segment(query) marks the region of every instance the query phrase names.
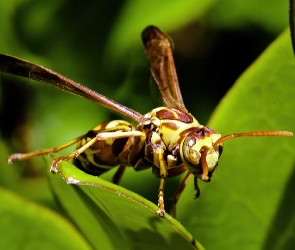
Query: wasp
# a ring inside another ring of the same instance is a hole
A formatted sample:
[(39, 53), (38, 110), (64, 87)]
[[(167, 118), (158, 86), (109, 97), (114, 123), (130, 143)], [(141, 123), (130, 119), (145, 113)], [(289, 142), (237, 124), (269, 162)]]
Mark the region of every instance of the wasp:
[(209, 182), (218, 165), (218, 161), (223, 149), (223, 142), (229, 139), (246, 136), (292, 136), (292, 132), (284, 131), (268, 131), (240, 133), (223, 136), (214, 129), (201, 125), (185, 107), (180, 90), (172, 53), (173, 49), (172, 39), (155, 26), (148, 26), (142, 33), (142, 39), (146, 55), (149, 62), (152, 76), (152, 83), (160, 94), (158, 102), (162, 105), (154, 109), (147, 114), (143, 115), (108, 98), (55, 72), (33, 63), (9, 55), (0, 55), (0, 71), (29, 78), (46, 83), (73, 94), (84, 97), (99, 104), (136, 123), (136, 127), (124, 120), (118, 120), (102, 123), (83, 135), (76, 138), (71, 141), (60, 146), (28, 153), (17, 153), (9, 156), (8, 160), (9, 164), (16, 160), (25, 160), (33, 157), (57, 152), (74, 144), (78, 144), (77, 149), (71, 154), (54, 159), (51, 168), (51, 172), (56, 173), (59, 162), (74, 159), (75, 165), (86, 173), (97, 176), (119, 165), (112, 182), (118, 184), (127, 166), (132, 166), (134, 170), (139, 171), (151, 168), (154, 175), (159, 178), (158, 201), (158, 215), (163, 217), (165, 212), (164, 205), (164, 186), (166, 178), (176, 176), (186, 172), (187, 173), (177, 189), (173, 198), (173, 216), (176, 216), (176, 204), (191, 175), (194, 175), (194, 185), (197, 198), (201, 194), (197, 183), (198, 179)]

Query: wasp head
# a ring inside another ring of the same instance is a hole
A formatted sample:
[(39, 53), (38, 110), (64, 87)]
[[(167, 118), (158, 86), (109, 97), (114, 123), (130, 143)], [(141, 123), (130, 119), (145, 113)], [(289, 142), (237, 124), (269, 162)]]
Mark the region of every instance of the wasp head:
[(206, 182), (209, 182), (211, 177), (215, 170), (218, 164), (218, 160), (222, 152), (223, 145), (222, 143), (215, 145), (215, 143), (221, 136), (219, 133), (212, 129), (207, 127), (201, 127), (194, 130), (188, 134), (182, 141), (180, 147), (181, 157), (183, 162), (186, 166), (188, 170), (198, 178)]

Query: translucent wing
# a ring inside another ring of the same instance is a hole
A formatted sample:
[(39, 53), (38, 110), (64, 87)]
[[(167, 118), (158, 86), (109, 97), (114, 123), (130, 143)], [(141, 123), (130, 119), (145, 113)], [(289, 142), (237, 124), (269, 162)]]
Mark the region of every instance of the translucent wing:
[(159, 107), (163, 107), (167, 106), (164, 99), (163, 100), (163, 96), (160, 91), (157, 84), (154, 79), (151, 75), (149, 83), (151, 99), (152, 103), (154, 108)]
[(20, 76), (29, 78), (52, 85), (53, 86), (68, 92), (79, 96), (84, 97), (97, 103), (111, 110), (120, 115), (135, 121), (139, 122), (143, 120), (143, 116), (139, 113), (112, 100), (92, 90), (69, 79), (51, 70), (38, 65), (16, 57), (0, 54), (0, 71)]
[(171, 107), (178, 108), (184, 111), (187, 111), (183, 102), (182, 96), (179, 87), (178, 79), (176, 73), (172, 51), (173, 47), (173, 44), (169, 36), (164, 33), (156, 27), (152, 26), (148, 26), (142, 33), (142, 38), (147, 58), (149, 62), (152, 75), (159, 90), (161, 94), (161, 98), (160, 103), (164, 103), (167, 107)]

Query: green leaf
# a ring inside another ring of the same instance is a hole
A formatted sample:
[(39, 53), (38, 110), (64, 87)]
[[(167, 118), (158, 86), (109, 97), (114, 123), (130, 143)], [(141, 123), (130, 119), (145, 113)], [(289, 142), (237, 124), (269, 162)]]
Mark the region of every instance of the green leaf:
[(150, 25), (157, 25), (167, 32), (173, 29), (174, 30), (199, 18), (215, 3), (218, 1), (214, 0), (201, 0), (197, 1), (191, 0), (177, 0), (173, 1), (165, 0), (159, 1), (155, 0), (143, 1), (138, 1), (127, 1), (116, 21), (115, 25), (113, 28), (108, 43), (107, 41), (106, 57), (120, 58), (122, 54), (129, 50), (130, 46), (137, 42), (143, 29)]
[(288, 23), (288, 1), (284, 1), (270, 0), (266, 1), (262, 0), (250, 0), (246, 1), (226, 0), (219, 1), (213, 7), (208, 15), (210, 21), (218, 27), (234, 28), (241, 29), (241, 27), (253, 27), (257, 26), (261, 27), (269, 32), (276, 34), (286, 27)]
[[(59, 166), (59, 171), (64, 180), (68, 183), (77, 185), (68, 185), (58, 176), (49, 175), (49, 179), (57, 199), (67, 215), (76, 224), (78, 228), (95, 249), (136, 249), (194, 249), (193, 245), (199, 249), (203, 249), (184, 228), (180, 223), (166, 214), (164, 218), (160, 218), (156, 213), (158, 207), (154, 204), (140, 196), (124, 188), (103, 180), (101, 178), (89, 175), (81, 171), (71, 164), (63, 161)], [(47, 165), (51, 166), (52, 160), (47, 158)]]
[[(295, 216), (294, 179), (295, 175), (294, 166), (294, 147), (295, 137), (263, 137), (255, 138), (243, 138), (226, 141), (216, 174), (210, 183), (201, 184), (201, 196), (197, 201), (192, 199), (194, 195), (191, 181), (181, 197), (178, 208), (178, 218), (193, 235), (197, 235), (199, 240), (207, 249), (271, 249), (288, 249), (295, 244), (293, 233), (295, 229), (294, 220)], [(295, 83), (295, 62), (292, 50), (289, 31), (286, 31), (260, 56), (238, 80), (234, 86), (222, 100), (211, 119), (210, 125), (216, 129), (224, 135), (229, 133), (264, 130), (287, 130), (295, 132)]]
[(1, 234), (0, 241), (0, 248), (3, 249), (90, 249), (88, 244), (70, 223), (60, 216), (46, 208), (23, 199), (10, 192), (0, 188), (0, 230)]

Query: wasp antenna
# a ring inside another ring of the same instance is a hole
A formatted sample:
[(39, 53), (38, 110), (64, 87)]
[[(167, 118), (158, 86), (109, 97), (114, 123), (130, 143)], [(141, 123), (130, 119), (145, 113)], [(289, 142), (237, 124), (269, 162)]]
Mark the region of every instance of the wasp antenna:
[(224, 136), (219, 139), (214, 143), (214, 147), (222, 143), (227, 140), (239, 137), (258, 136), (293, 136), (293, 133), (288, 131), (259, 131), (255, 132), (248, 132), (231, 134)]

